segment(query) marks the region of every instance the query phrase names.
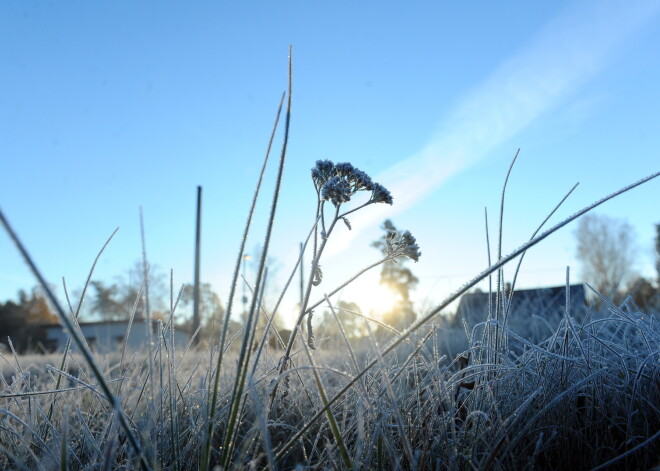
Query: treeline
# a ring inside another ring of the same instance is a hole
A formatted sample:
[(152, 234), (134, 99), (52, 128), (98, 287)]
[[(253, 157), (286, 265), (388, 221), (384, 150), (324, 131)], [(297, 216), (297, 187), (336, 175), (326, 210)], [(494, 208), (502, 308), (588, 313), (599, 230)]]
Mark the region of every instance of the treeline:
[[(80, 298), (84, 296), (77, 321), (115, 321), (131, 319), (140, 320), (149, 317), (169, 322), (171, 316), (176, 327), (196, 335), (197, 343), (206, 344), (210, 338), (219, 338), (226, 312), (222, 302), (209, 283), (201, 283), (200, 288), (199, 311), (200, 324), (198, 333), (193, 325), (193, 285), (186, 285), (178, 292), (172, 292), (165, 274), (152, 264), (146, 275), (142, 262), (137, 261), (124, 275), (115, 277), (113, 282), (92, 280), (86, 290), (73, 292), (71, 296), (71, 313), (77, 312)], [(39, 351), (45, 339), (45, 330), (40, 326), (57, 323), (58, 319), (39, 290), (35, 288), (31, 293), (19, 292), (19, 302), (9, 301), (0, 305), (0, 343), (13, 347), (18, 352)], [(405, 263), (386, 262), (381, 269), (381, 284), (393, 293), (395, 299), (389, 311), (381, 314), (385, 323), (402, 331), (416, 319), (410, 294), (419, 281)], [(339, 301), (334, 314), (326, 307), (314, 321), (319, 326), (318, 335), (327, 338), (339, 338), (339, 328), (337, 320), (343, 325), (345, 335), (350, 338), (365, 337), (367, 331), (360, 307), (355, 303)], [(247, 290), (243, 290), (242, 303), (235, 303), (228, 329), (231, 337), (242, 327), (248, 299)], [(387, 219), (382, 226), (384, 234), (371, 245), (385, 255), (389, 242), (389, 235), (398, 231), (393, 223)], [(263, 332), (268, 316), (272, 315), (273, 304), (268, 293), (264, 295), (256, 329)], [(276, 312), (271, 325), (286, 337), (284, 322)], [(254, 259), (258, 261), (260, 248), (258, 246)]]
[(11, 348), (20, 353), (37, 348), (39, 343), (43, 341), (45, 332), (40, 326), (57, 322), (57, 317), (53, 312), (39, 289), (35, 288), (29, 293), (20, 289), (18, 296), (18, 302), (8, 301), (0, 305), (0, 344), (4, 344), (7, 348)]
[[(193, 299), (192, 286), (186, 285), (178, 292), (171, 295), (165, 287), (165, 275), (155, 269), (149, 272), (147, 284), (141, 278), (139, 265), (128, 271), (128, 277), (116, 277), (113, 283), (96, 280), (91, 281), (85, 292), (78, 318), (78, 322), (99, 321), (141, 320), (147, 318), (147, 310), (153, 320), (170, 321), (170, 312), (174, 311), (173, 321), (176, 327), (193, 333), (191, 314)], [(0, 304), (0, 349), (13, 350), (19, 353), (43, 351), (46, 332), (45, 326), (59, 323), (58, 317), (39, 288), (34, 288), (31, 292), (19, 291), (17, 301), (9, 300)], [(200, 285), (200, 327), (197, 336), (200, 341), (204, 341), (215, 335), (219, 335), (221, 325), (224, 319), (225, 309), (219, 297), (208, 282)], [(71, 293), (71, 314), (77, 311), (80, 298), (84, 294), (82, 290)], [(229, 330), (233, 333), (241, 327), (241, 322), (231, 320)]]

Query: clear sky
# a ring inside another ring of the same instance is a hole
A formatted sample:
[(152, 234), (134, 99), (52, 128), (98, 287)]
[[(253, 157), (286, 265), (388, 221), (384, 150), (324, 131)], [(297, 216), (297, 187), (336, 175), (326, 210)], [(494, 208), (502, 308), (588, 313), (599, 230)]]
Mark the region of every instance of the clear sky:
[[(281, 93), (286, 88), (288, 45), (294, 48), (293, 109), (289, 147), (272, 248), (276, 274), (271, 291), (280, 287), (313, 220), (315, 196), (309, 172), (317, 158), (351, 162), (393, 192), (394, 206), (367, 207), (352, 219), (353, 231), (338, 235), (323, 263), (326, 291), (379, 256), (368, 244), (380, 235), (379, 226), (386, 217), (418, 238), (423, 258), (410, 266), (421, 281), (414, 298), (419, 308), (429, 307), (487, 266), (483, 207), (489, 207), (491, 231), (495, 229), (501, 189), (511, 157), (522, 149), (509, 183), (505, 210), (503, 252), (521, 245), (574, 183), (581, 185), (550, 222), (555, 223), (589, 203), (660, 168), (660, 3), (655, 1), (455, 2), (418, 1), (258, 2), (32, 2), (10, 1), (0, 4), (0, 205), (49, 281), (59, 287), (62, 275), (72, 289), (81, 287), (97, 252), (116, 227), (121, 228), (100, 261), (94, 278), (109, 281), (126, 272), (141, 256), (138, 210), (143, 207), (148, 258), (164, 272), (174, 269), (175, 284), (192, 281), (196, 185), (203, 185), (202, 277), (225, 299), (246, 216)], [(652, 276), (654, 224), (660, 223), (660, 181), (654, 181), (596, 210), (601, 214), (626, 219), (634, 227), (639, 248), (636, 271)], [(528, 287), (564, 284), (566, 266), (571, 265), (573, 280), (580, 281), (572, 224), (528, 253), (518, 285)], [(35, 282), (4, 232), (0, 237), (0, 300), (15, 298), (18, 290), (31, 288)], [(253, 250), (262, 240), (276, 162), (274, 158), (248, 249)], [(341, 297), (364, 302), (377, 283), (377, 272)]]

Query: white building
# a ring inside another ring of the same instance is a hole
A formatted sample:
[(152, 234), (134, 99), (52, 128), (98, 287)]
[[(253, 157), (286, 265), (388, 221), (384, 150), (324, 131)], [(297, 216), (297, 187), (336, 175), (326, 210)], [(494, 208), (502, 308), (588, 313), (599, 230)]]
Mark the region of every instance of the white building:
[[(107, 353), (114, 351), (120, 351), (123, 346), (128, 328), (128, 320), (106, 321), (80, 323), (79, 326), (92, 352)], [(131, 326), (126, 346), (129, 351), (146, 351), (148, 347), (148, 334), (147, 330), (148, 324), (143, 320), (135, 320)], [(48, 351), (57, 352), (63, 351), (69, 336), (63, 327), (58, 324), (44, 326), (45, 332), (44, 346)], [(190, 338), (190, 334), (184, 330), (175, 328), (173, 333), (175, 349), (179, 350), (185, 348)], [(152, 336), (154, 343), (158, 343), (159, 326), (157, 321), (153, 321)], [(162, 333), (169, 347), (171, 338), (169, 328)]]

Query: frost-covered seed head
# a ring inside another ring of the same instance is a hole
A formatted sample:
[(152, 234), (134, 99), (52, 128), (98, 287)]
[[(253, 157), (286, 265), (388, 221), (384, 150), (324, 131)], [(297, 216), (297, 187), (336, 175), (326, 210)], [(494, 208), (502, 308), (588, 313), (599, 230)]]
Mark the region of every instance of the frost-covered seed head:
[(333, 176), (334, 165), (331, 161), (327, 160), (317, 160), (315, 167), (311, 169), (312, 178), (316, 186), (319, 188), (325, 184), (329, 178)]
[(375, 203), (379, 203), (382, 202), (391, 205), (393, 204), (393, 198), (388, 190), (378, 183), (373, 183), (371, 201)]
[(396, 258), (402, 256), (407, 257), (417, 262), (421, 256), (421, 252), (414, 236), (408, 231), (406, 231), (400, 234), (394, 231), (388, 231), (386, 238), (386, 253), (391, 258)]
[(342, 162), (344, 163), (337, 163), (335, 166), (334, 170), (335, 174), (340, 176), (347, 177), (351, 177), (356, 169), (353, 166), (353, 165), (347, 162)]
[(326, 201), (331, 200), (334, 205), (338, 206), (343, 203), (349, 201), (352, 194), (351, 187), (348, 181), (338, 176), (334, 176), (324, 184), (321, 190), (321, 198)]
[(373, 188), (373, 183), (370, 177), (364, 172), (358, 169), (354, 169), (352, 179), (357, 190), (364, 190), (371, 191)]
[(372, 194), (367, 204), (374, 203), (382, 203), (392, 204), (393, 199), (389, 191), (379, 184), (374, 182), (367, 174), (351, 164), (347, 162), (343, 162), (335, 164), (328, 160), (318, 160), (315, 165), (311, 170), (312, 179), (316, 188), (320, 193), (321, 198), (325, 201), (331, 200), (336, 206), (349, 201), (351, 197), (359, 191), (370, 191)]
[(421, 252), (415, 238), (409, 231), (405, 231), (402, 235), (401, 240), (402, 251), (403, 255), (417, 262), (421, 256)]

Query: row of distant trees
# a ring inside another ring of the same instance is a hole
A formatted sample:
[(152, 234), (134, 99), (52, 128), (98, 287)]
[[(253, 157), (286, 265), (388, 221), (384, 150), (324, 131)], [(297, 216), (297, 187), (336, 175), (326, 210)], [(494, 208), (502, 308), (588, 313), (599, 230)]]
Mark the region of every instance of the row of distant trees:
[[(145, 271), (141, 261), (137, 261), (131, 269), (123, 276), (116, 277), (113, 282), (92, 279), (84, 294), (84, 299), (78, 321), (113, 321), (133, 318), (137, 320), (147, 318), (147, 308), (151, 318), (168, 321), (173, 310), (175, 324), (192, 332), (193, 287), (187, 284), (180, 293), (171, 293), (164, 273), (155, 265), (151, 266), (145, 279)], [(0, 303), (0, 342), (6, 343), (9, 336), (15, 349), (20, 352), (30, 349), (38, 350), (39, 342), (43, 341), (44, 332), (38, 326), (56, 323), (57, 319), (40, 290), (36, 288), (30, 293), (20, 291), (18, 302), (8, 301), (4, 304)], [(398, 262), (388, 262), (383, 265), (381, 273), (381, 283), (394, 292), (397, 300), (390, 312), (384, 314), (384, 322), (399, 328), (409, 325), (416, 319), (410, 295), (418, 281), (406, 264), (405, 259)], [(208, 282), (200, 285), (200, 323), (197, 335), (200, 341), (218, 337), (225, 317), (225, 308), (220, 298)], [(364, 336), (366, 332), (364, 320), (359, 316), (361, 309), (357, 304), (349, 302), (339, 302), (336, 311), (347, 335), (352, 338)], [(338, 332), (338, 326), (329, 310), (325, 310), (320, 316), (321, 336), (334, 337)], [(372, 244), (384, 254), (386, 249), (386, 233), (397, 230), (394, 224), (388, 220), (383, 223), (383, 236)], [(228, 331), (234, 334), (242, 325), (244, 320), (241, 315), (231, 319)], [(273, 321), (273, 327), (281, 331), (283, 323), (277, 312)], [(76, 303), (83, 295), (83, 291), (72, 293), (71, 299)], [(266, 316), (260, 313), (258, 327), (266, 325)], [(259, 260), (260, 248), (256, 247), (254, 260)], [(234, 311), (240, 314), (245, 305), (234, 307)], [(271, 314), (266, 296), (264, 310)], [(277, 268), (277, 261), (269, 260), (269, 266)], [(149, 303), (144, 297), (148, 289)], [(70, 310), (77, 310), (77, 303)]]
[[(39, 351), (40, 345), (45, 339), (45, 326), (57, 323), (59, 320), (40, 289), (35, 287), (31, 292), (19, 291), (17, 301), (10, 300), (0, 304), (0, 344), (10, 345), (14, 350), (20, 353), (27, 351)], [(143, 294), (143, 283), (130, 284), (121, 280), (111, 284), (100, 281), (92, 281), (85, 296), (85, 302), (78, 318), (80, 322), (91, 321), (114, 321), (130, 319), (141, 320), (146, 318), (146, 304)], [(170, 299), (177, 304), (173, 320), (176, 327), (192, 331), (191, 309), (193, 296), (192, 286), (186, 285), (181, 292), (171, 297), (165, 294), (161, 288), (164, 276), (155, 271), (148, 275), (154, 289), (150, 298), (151, 318), (155, 320), (159, 319), (168, 322), (170, 318)], [(202, 283), (200, 287), (200, 325), (197, 337), (202, 341), (214, 336), (219, 336), (221, 324), (226, 311), (219, 297), (212, 289), (210, 283)], [(241, 327), (241, 322), (232, 319), (228, 328), (233, 333)]]
[[(660, 224), (656, 225), (656, 237), (655, 244), (657, 279), (653, 280), (637, 274), (633, 269), (637, 250), (632, 229), (627, 222), (598, 215), (587, 215), (582, 218), (575, 233), (577, 244), (577, 256), (581, 264), (583, 280), (589, 282), (601, 295), (618, 304), (629, 295), (636, 309), (647, 312), (660, 311)], [(80, 320), (120, 320), (129, 318), (142, 319), (146, 317), (147, 304), (144, 300), (145, 283), (141, 263), (137, 261), (126, 277), (118, 278), (112, 283), (96, 280), (91, 282), (86, 295), (85, 308), (81, 314)], [(18, 302), (8, 301), (0, 305), (0, 342), (6, 343), (9, 336), (17, 352), (37, 347), (44, 333), (34, 326), (58, 322), (39, 288), (31, 292), (19, 291)], [(408, 265), (408, 260), (385, 262), (381, 269), (381, 283), (395, 293), (396, 301), (390, 311), (384, 314), (382, 321), (401, 330), (412, 324), (417, 317), (411, 299), (411, 293), (419, 281)], [(154, 266), (149, 272), (148, 277), (150, 315), (154, 319), (169, 320), (173, 304), (177, 303), (175, 322), (178, 326), (192, 329), (191, 313), (193, 300), (192, 286), (185, 286), (179, 296), (166, 288), (166, 276)], [(225, 315), (225, 307), (208, 282), (200, 285), (200, 330), (198, 335), (201, 340), (218, 337)], [(342, 301), (337, 304), (335, 311), (348, 337), (360, 337), (366, 335), (365, 322), (360, 316), (362, 312), (356, 303)], [(318, 335), (334, 338), (340, 331), (332, 312), (327, 310), (321, 313)], [(382, 224), (384, 234), (371, 245), (385, 253), (387, 232), (398, 230), (389, 219)], [(228, 330), (235, 333), (242, 325), (242, 319), (232, 320)], [(273, 323), (275, 328), (281, 329), (281, 320), (277, 315)], [(261, 326), (265, 325), (265, 316), (260, 317)]]
[(39, 289), (35, 288), (31, 292), (19, 291), (17, 302), (11, 300), (0, 304), (0, 343), (10, 344), (15, 351), (22, 352), (35, 347), (42, 339), (44, 331), (35, 326), (40, 326), (56, 322), (57, 318), (53, 313), (46, 300)]

